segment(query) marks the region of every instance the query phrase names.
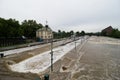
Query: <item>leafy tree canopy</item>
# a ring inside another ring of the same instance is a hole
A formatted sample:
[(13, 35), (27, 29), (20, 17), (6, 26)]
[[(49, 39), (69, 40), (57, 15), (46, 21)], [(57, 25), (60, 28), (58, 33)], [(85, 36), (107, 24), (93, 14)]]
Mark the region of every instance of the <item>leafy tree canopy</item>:
[(18, 21), (14, 19), (10, 19), (12, 18), (8, 19), (0, 18), (0, 37), (19, 37), (23, 35), (27, 37), (28, 37), (32, 38), (36, 36), (36, 30), (43, 27), (43, 25), (39, 23), (38, 23), (34, 20), (24, 20), (20, 26), (19, 21)]

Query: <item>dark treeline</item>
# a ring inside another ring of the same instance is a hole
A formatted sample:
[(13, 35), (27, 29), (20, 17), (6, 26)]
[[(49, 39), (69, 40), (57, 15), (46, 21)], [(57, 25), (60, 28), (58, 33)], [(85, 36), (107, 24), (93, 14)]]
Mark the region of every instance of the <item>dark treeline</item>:
[(36, 34), (36, 30), (43, 27), (43, 25), (39, 23), (39, 24), (34, 20), (24, 20), (20, 25), (19, 21), (18, 21), (14, 19), (8, 19), (0, 18), (0, 37), (2, 38), (15, 37), (19, 37), (24, 36), (30, 38), (34, 38)]
[[(6, 46), (10, 46), (18, 44), (23, 44), (27, 42), (32, 42), (36, 41), (36, 31), (40, 28), (45, 27), (40, 23), (38, 23), (34, 20), (24, 20), (20, 25), (19, 21), (18, 21), (14, 19), (10, 19), (12, 18), (8, 19), (0, 18), (0, 47)], [(73, 37), (77, 36), (77, 37), (86, 35), (93, 36), (91, 35), (100, 36), (107, 36), (116, 38), (120, 38), (120, 31), (117, 29), (115, 29), (110, 26), (109, 27), (104, 29), (100, 32), (94, 33), (85, 33), (85, 31), (78, 32), (80, 31), (75, 32), (72, 30), (68, 32), (64, 31), (58, 30), (58, 32), (53, 31), (54, 39), (66, 38)]]
[[(8, 19), (0, 18), (0, 38), (9, 38), (13, 37), (11, 38), (16, 37), (14, 38), (24, 36), (27, 38), (31, 38), (31, 39), (36, 37), (36, 30), (38, 30), (40, 28), (45, 27), (40, 23), (38, 23), (34, 20), (24, 20), (20, 25), (19, 21), (18, 21), (14, 19), (10, 19), (12, 18)], [(75, 32), (71, 30), (70, 32), (66, 32), (64, 31), (58, 30), (58, 32), (53, 32), (54, 36), (54, 38), (59, 38), (72, 37), (70, 36), (76, 34), (76, 36), (81, 36), (85, 35), (85, 32), (83, 31), (79, 32), (79, 31), (75, 33)]]
[(57, 31), (59, 32), (53, 32), (54, 34), (54, 38), (58, 38), (56, 39), (62, 38), (71, 37), (75, 35), (75, 36), (79, 37), (80, 36), (84, 36), (85, 34), (85, 32), (84, 31), (78, 32), (80, 31), (75, 32), (72, 30), (68, 32), (63, 31), (59, 30)]
[[(0, 18), (0, 47), (12, 46), (14, 45), (27, 43), (36, 41), (36, 31), (40, 28), (44, 27), (42, 24), (38, 23), (34, 20), (24, 20), (20, 25), (19, 21), (18, 21), (14, 19), (10, 19), (12, 18), (8, 19)], [(84, 36), (85, 34), (85, 32), (84, 31), (80, 32), (77, 32), (75, 33), (74, 31), (67, 32), (59, 30), (57, 31), (59, 32), (55, 32), (53, 31), (54, 38), (57, 39), (68, 37), (74, 36), (76, 34), (77, 37), (78, 36)]]
[(117, 29), (113, 29), (111, 34), (110, 37), (119, 38), (120, 38), (120, 31)]
[(104, 36), (116, 38), (120, 38), (120, 31), (118, 29), (114, 28), (111, 27), (113, 26), (110, 26), (104, 29), (100, 32), (92, 33), (93, 32), (89, 33), (85, 33), (85, 35), (86, 35), (93, 36), (91, 35), (98, 36)]
[[(19, 21), (18, 21), (14, 19), (10, 19), (12, 18), (8, 19), (0, 18), (0, 38), (4, 38), (15, 37), (19, 37), (24, 36), (28, 38), (32, 38), (31, 39), (36, 37), (36, 30), (38, 30), (40, 28), (45, 27), (40, 23), (38, 23), (34, 20), (24, 20), (20, 25)], [(110, 34), (108, 35), (106, 34), (108, 33), (104, 31), (103, 33), (103, 31), (95, 33), (85, 33), (84, 31), (78, 32), (80, 31), (75, 32), (72, 30), (68, 32), (64, 31), (58, 30), (58, 32), (53, 32), (54, 36), (54, 38), (61, 38), (70, 37), (75, 34), (77, 36), (91, 35), (89, 36), (94, 35), (101, 36), (99, 35), (112, 37), (116, 38), (120, 38), (120, 31), (117, 29), (112, 28), (112, 30)]]

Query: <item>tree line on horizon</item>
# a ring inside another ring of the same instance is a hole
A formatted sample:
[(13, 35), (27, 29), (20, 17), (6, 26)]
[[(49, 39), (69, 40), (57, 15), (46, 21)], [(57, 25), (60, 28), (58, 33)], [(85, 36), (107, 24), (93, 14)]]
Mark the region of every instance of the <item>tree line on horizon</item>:
[[(31, 39), (36, 37), (36, 31), (41, 28), (44, 27), (41, 23), (38, 23), (34, 20), (24, 20), (20, 25), (19, 21), (16, 20), (11, 18), (9, 19), (0, 18), (0, 38), (5, 38), (14, 37), (18, 37), (25, 36), (27, 38), (31, 38)], [(66, 32), (64, 31), (58, 30), (58, 32), (53, 31), (54, 37), (55, 38), (59, 38), (70, 37), (70, 36), (75, 34), (75, 33), (72, 29), (70, 32)], [(78, 32), (80, 31), (76, 32), (76, 36), (78, 36), (83, 35), (81, 36), (85, 35), (85, 32), (84, 31)]]
[[(8, 19), (0, 18), (0, 38), (16, 37), (26, 36), (24, 37), (33, 39), (36, 38), (36, 31), (41, 28), (44, 27), (41, 23), (38, 23), (34, 20), (24, 20), (20, 25), (19, 21), (18, 21), (14, 19), (10, 19), (12, 18)], [(85, 31), (78, 32), (80, 31), (75, 32), (72, 30), (68, 32), (59, 30), (57, 32), (53, 31), (54, 38), (58, 39), (60, 38), (71, 37), (71, 35), (81, 36), (87, 35), (92, 36), (90, 35), (103, 36), (107, 36), (116, 38), (120, 38), (120, 31), (118, 29), (114, 29), (113, 27), (111, 34), (109, 35), (105, 35), (105, 33), (101, 31), (102, 32), (91, 33), (93, 32), (89, 33), (85, 33)]]
[(59, 38), (63, 38), (70, 37), (75, 35), (76, 37), (83, 36), (85, 35), (85, 31), (78, 32), (80, 31), (75, 32), (72, 30), (68, 32), (64, 31), (58, 30), (58, 32), (53, 32), (54, 36), (54, 38), (59, 39)]

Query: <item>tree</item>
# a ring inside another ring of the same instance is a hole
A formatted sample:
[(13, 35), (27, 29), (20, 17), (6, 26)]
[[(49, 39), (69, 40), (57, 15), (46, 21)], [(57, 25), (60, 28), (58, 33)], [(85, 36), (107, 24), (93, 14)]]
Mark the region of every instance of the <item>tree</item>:
[(70, 32), (71, 35), (74, 35), (74, 31), (72, 29)]
[(78, 30), (76, 33), (77, 38), (79, 35), (80, 37), (80, 32)]
[(58, 30), (58, 38), (62, 38), (62, 34), (61, 30)]
[(19, 23), (19, 22), (14, 19), (10, 19), (8, 20), (7, 20), (9, 28), (8, 28), (10, 31), (9, 36), (12, 37), (20, 37), (22, 34), (21, 29), (20, 31), (21, 27)]
[(70, 32), (66, 32), (64, 31), (58, 30), (58, 32), (53, 32), (54, 36), (54, 38), (58, 38), (59, 39), (60, 38), (71, 37), (71, 33)]
[(120, 38), (120, 31), (117, 29), (113, 29), (112, 34), (109, 36), (116, 38)]
[(43, 25), (42, 24), (38, 24), (35, 20), (27, 20), (29, 21), (25, 20), (23, 21), (21, 27), (22, 25), (22, 31), (23, 29), (24, 36), (31, 38), (34, 38), (36, 35), (36, 30), (38, 30), (38, 29), (43, 27)]
[(21, 36), (22, 33), (20, 33), (20, 26), (19, 22), (14, 19), (10, 19), (6, 20), (2, 18), (0, 18), (0, 37), (17, 37)]
[(66, 32), (64, 31), (62, 31), (62, 38), (65, 38), (66, 36)]
[(71, 33), (70, 32), (66, 32), (66, 36), (69, 37), (71, 37)]
[(81, 31), (81, 36), (84, 36), (85, 35), (85, 31)]

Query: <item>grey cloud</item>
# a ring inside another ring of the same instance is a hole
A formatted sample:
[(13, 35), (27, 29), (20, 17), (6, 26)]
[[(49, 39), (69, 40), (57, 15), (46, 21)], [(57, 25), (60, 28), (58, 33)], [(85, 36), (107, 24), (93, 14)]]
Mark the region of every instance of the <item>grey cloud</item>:
[[(44, 24), (46, 19), (48, 20), (49, 24), (53, 30), (59, 30), (57, 29), (68, 30), (74, 29), (76, 32), (79, 28), (79, 30), (84, 29), (87, 31), (99, 31), (101, 28), (109, 26), (110, 24), (118, 28), (120, 28), (120, 9), (119, 11), (120, 5), (119, 6), (120, 1), (118, 0), (0, 0), (0, 17), (7, 18), (14, 18), (19, 20), (22, 21), (25, 19), (33, 19), (38, 20), (36, 21)], [(75, 27), (76, 25), (77, 27), (77, 28)], [(69, 29), (67, 28), (68, 26), (69, 28)], [(80, 25), (82, 26), (79, 26)]]

